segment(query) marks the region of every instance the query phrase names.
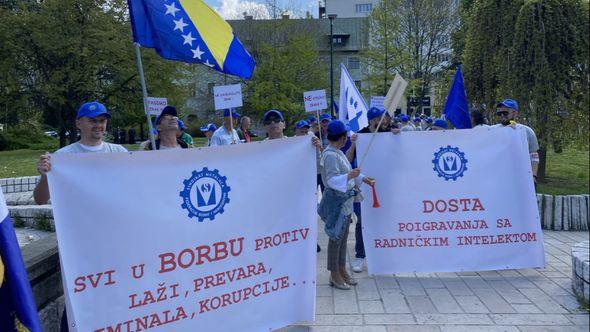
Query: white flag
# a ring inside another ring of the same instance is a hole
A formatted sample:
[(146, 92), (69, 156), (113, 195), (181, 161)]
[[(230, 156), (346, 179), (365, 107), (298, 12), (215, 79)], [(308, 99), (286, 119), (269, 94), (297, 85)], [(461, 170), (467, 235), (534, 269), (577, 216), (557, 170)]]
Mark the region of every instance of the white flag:
[(340, 93), (339, 108), (339, 119), (346, 123), (348, 123), (351, 131), (357, 132), (368, 125), (367, 113), (368, 108), (366, 103), (347, 70), (345, 66), (341, 63)]

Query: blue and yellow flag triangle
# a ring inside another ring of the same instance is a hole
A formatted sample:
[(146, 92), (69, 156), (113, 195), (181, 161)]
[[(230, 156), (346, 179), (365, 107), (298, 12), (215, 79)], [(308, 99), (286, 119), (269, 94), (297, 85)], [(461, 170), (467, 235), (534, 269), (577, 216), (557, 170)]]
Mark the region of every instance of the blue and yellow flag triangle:
[(128, 0), (134, 39), (139, 44), (144, 47), (155, 48), (159, 55), (167, 59), (191, 63), (201, 63), (221, 72), (249, 79), (252, 75), (256, 63), (252, 57), (234, 34), (230, 25), (226, 22), (211, 8), (201, 0)]

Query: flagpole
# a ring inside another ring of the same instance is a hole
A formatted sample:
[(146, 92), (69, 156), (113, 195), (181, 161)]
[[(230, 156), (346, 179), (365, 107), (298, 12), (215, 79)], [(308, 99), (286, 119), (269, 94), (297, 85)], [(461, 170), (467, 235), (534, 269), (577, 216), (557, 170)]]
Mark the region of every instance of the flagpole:
[(320, 141), (320, 145), (322, 148), (323, 150), (323, 143), (321, 131), (321, 126), (320, 115), (319, 110), (316, 110), (317, 121), (318, 129), (319, 129), (318, 132)]
[(140, 80), (142, 88), (143, 100), (144, 108), (144, 112), (146, 115), (149, 131), (149, 135), (153, 150), (156, 150), (156, 144), (154, 135), (152, 122), (150, 116), (148, 112), (148, 102), (147, 104), (148, 97), (143, 68), (141, 56), (139, 43), (134, 43), (135, 47), (137, 62), (138, 69), (140, 76)]

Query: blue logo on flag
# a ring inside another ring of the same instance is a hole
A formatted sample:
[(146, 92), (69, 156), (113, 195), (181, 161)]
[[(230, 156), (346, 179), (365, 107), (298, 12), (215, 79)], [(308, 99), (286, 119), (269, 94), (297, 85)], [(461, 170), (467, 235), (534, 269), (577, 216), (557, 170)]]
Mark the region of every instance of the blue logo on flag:
[(188, 217), (198, 218), (199, 223), (206, 219), (214, 220), (216, 215), (224, 213), (224, 208), (226, 204), (230, 202), (229, 195), (231, 188), (227, 185), (225, 176), (220, 176), (218, 169), (210, 170), (205, 167), (201, 172), (193, 171), (191, 177), (183, 181), (184, 189), (179, 194), (183, 199), (182, 208), (188, 210)]
[(467, 164), (468, 160), (465, 158), (465, 154), (456, 147), (452, 147), (448, 145), (447, 147), (441, 147), (438, 152), (435, 153), (432, 162), (434, 166), (433, 170), (437, 172), (439, 177), (443, 177), (447, 181), (451, 179), (455, 181), (460, 177), (462, 177), (467, 168)]

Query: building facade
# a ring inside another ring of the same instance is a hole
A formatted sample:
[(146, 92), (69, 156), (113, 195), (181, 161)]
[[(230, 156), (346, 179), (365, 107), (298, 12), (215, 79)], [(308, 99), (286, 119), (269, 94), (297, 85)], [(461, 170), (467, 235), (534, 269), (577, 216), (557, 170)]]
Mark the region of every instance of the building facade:
[(338, 18), (356, 18), (367, 17), (371, 12), (379, 4), (379, 0), (325, 0), (320, 6), (320, 17), (323, 17), (322, 14), (326, 15), (336, 14)]

